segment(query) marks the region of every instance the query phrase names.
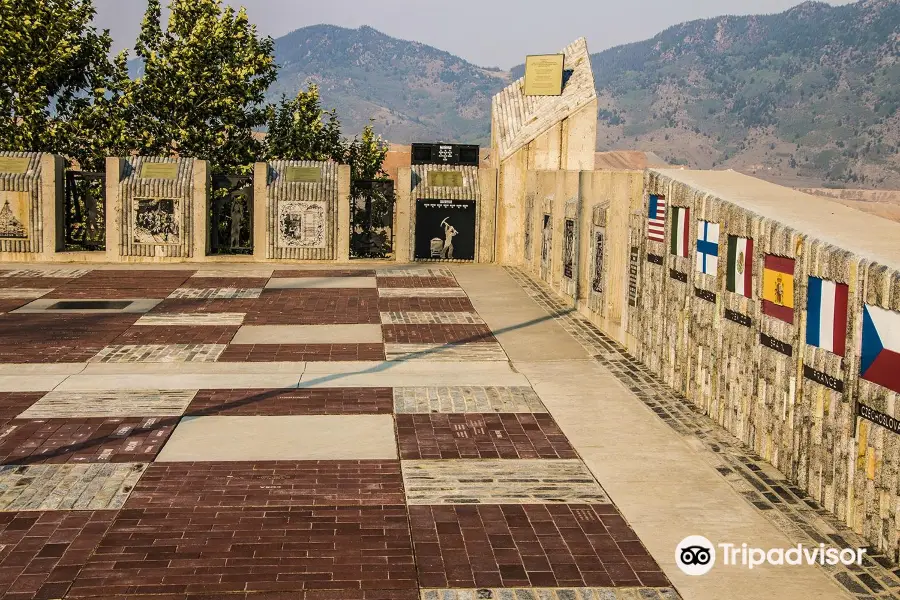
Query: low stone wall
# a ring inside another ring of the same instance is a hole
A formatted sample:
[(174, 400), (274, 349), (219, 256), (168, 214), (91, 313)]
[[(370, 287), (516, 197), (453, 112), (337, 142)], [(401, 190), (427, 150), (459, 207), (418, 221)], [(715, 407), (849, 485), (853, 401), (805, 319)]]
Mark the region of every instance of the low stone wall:
[[(578, 309), (700, 409), (774, 465), (822, 505), (893, 558), (898, 559), (898, 493), (900, 365), (895, 365), (900, 337), (900, 224), (871, 217), (826, 199), (817, 198), (733, 172), (650, 170), (642, 178), (640, 172), (529, 172), (522, 235), (526, 268), (577, 303)], [(652, 216), (651, 202), (660, 213)]]

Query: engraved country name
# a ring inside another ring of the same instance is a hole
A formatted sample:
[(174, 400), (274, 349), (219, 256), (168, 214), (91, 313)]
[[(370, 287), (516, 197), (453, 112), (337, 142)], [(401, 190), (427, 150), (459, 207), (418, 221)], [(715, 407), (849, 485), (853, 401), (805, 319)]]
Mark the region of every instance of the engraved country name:
[(803, 373), (805, 378), (843, 394), (844, 389), (844, 385), (842, 380), (836, 378), (814, 369), (804, 364)]
[(857, 415), (861, 417), (885, 428), (895, 433), (900, 434), (900, 421), (867, 405), (858, 403)]
[(670, 278), (684, 283), (688, 283), (687, 282), (688, 277), (686, 273), (678, 271), (674, 269), (670, 269)]
[(701, 299), (714, 304), (716, 301), (716, 294), (710, 291), (695, 287), (694, 292), (695, 292), (695, 296)]
[(786, 343), (760, 332), (760, 344), (788, 357), (792, 356), (792, 348), (791, 344)]
[(663, 264), (663, 257), (659, 255), (648, 253), (647, 257), (647, 261), (654, 264), (661, 265)]
[(726, 309), (724, 314), (725, 318), (746, 327), (751, 327), (752, 323), (752, 319), (748, 316), (742, 314), (736, 311), (730, 309)]

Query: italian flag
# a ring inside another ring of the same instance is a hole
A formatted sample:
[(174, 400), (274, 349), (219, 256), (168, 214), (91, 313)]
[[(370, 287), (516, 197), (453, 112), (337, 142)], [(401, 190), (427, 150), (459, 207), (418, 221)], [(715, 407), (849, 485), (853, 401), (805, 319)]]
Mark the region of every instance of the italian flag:
[(672, 254), (681, 257), (688, 257), (689, 220), (690, 209), (686, 207), (672, 207), (673, 225), (670, 248)]
[(734, 236), (728, 236), (727, 279), (727, 290), (734, 293), (750, 298), (752, 297), (752, 275), (753, 239)]

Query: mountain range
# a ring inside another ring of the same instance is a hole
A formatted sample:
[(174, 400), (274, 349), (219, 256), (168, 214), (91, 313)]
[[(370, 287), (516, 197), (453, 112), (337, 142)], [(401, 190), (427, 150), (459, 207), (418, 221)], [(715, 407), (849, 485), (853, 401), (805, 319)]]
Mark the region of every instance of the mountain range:
[[(671, 164), (700, 168), (732, 168), (791, 186), (900, 188), (900, 0), (864, 0), (841, 6), (809, 1), (777, 15), (725, 16), (675, 25), (647, 40), (611, 48), (591, 55), (599, 99), (597, 150), (651, 150)], [(350, 29), (329, 25), (316, 25), (296, 30), (274, 41), (279, 77), (269, 90), (269, 101), (292, 94), (314, 82), (319, 86), (324, 107), (337, 109), (344, 131), (352, 135), (373, 119), (377, 133), (394, 143), (442, 141), (489, 145), (491, 97), (525, 72), (522, 64), (507, 70), (477, 66), (454, 55), (419, 42), (396, 39), (367, 26)]]
[[(670, 163), (702, 168), (733, 168), (783, 182), (835, 186), (900, 187), (900, 0), (867, 0), (843, 6), (808, 1), (778, 15), (726, 16), (672, 26), (651, 39), (593, 53), (592, 61), (599, 97), (598, 150), (638, 149), (655, 152)], [(522, 64), (508, 71), (481, 67), (426, 44), (392, 38), (371, 28), (348, 29), (327, 25), (302, 28), (275, 40), (276, 58), (281, 68), (271, 96), (290, 95), (313, 81), (320, 86), (324, 105), (336, 108), (346, 131), (357, 131), (372, 118), (383, 137), (397, 143), (435, 140), (488, 144), (490, 135), (490, 97), (525, 72)]]

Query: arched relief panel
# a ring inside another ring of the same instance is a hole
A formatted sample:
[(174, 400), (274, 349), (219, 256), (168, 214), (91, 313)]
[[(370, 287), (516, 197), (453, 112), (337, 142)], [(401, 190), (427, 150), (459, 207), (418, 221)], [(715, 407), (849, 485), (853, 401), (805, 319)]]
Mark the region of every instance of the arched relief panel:
[(43, 251), (44, 219), (46, 211), (42, 186), (42, 153), (31, 153), (1, 151), (0, 156), (0, 253), (39, 253)]
[(120, 183), (120, 256), (168, 258), (189, 258), (193, 256), (194, 216), (194, 178), (195, 160), (190, 158), (136, 157), (124, 158)]
[(266, 257), (277, 259), (310, 260), (332, 260), (336, 258), (338, 199), (338, 164), (331, 161), (274, 161), (269, 164), (268, 175), (266, 220), (267, 224)]

